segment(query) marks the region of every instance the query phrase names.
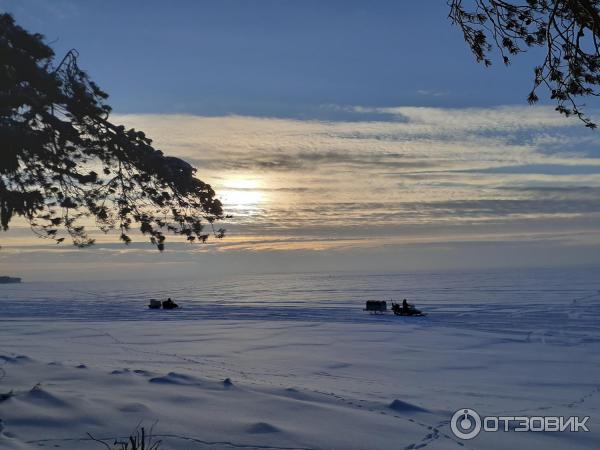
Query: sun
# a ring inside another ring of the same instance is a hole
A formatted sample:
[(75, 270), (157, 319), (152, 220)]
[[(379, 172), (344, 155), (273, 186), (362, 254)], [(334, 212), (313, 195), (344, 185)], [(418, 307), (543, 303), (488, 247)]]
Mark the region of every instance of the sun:
[(222, 190), (222, 200), (224, 204), (237, 207), (252, 207), (264, 202), (264, 196), (260, 189), (260, 185), (259, 181), (255, 179), (236, 178), (227, 180), (224, 183), (224, 187)]

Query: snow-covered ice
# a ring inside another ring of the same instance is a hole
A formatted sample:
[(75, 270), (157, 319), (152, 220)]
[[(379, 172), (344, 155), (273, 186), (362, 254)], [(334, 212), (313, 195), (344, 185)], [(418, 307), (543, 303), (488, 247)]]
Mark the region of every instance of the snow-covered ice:
[[(286, 449), (493, 449), (516, 448), (562, 449), (597, 448), (600, 437), (600, 303), (593, 269), (567, 272), (554, 270), (527, 273), (431, 274), (377, 276), (311, 275), (233, 278), (208, 282), (146, 283), (33, 283), (1, 288), (2, 320), (0, 324), (0, 395), (0, 428), (0, 449), (50, 448), (81, 449), (103, 448), (86, 435), (109, 440), (128, 436), (139, 423), (163, 441), (162, 449), (262, 448)], [(589, 416), (589, 432), (483, 433), (469, 442), (454, 437), (448, 424), (454, 410), (472, 407), (482, 415)], [(423, 318), (371, 315), (362, 311), (362, 299), (404, 295), (430, 314)], [(176, 311), (149, 311), (144, 304), (151, 293), (159, 297), (168, 292), (185, 307)]]

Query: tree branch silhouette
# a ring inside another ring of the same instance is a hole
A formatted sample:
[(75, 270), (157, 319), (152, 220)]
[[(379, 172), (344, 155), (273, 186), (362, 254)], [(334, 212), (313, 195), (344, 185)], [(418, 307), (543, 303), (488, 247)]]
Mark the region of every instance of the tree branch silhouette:
[[(167, 156), (152, 146), (152, 142), (143, 132), (113, 124), (109, 119), (111, 109), (105, 102), (108, 97), (78, 65), (78, 52), (70, 50), (59, 63), (54, 66), (54, 53), (39, 34), (31, 34), (16, 24), (9, 14), (0, 14), (0, 139), (1, 145), (0, 170), (0, 227), (6, 231), (15, 215), (26, 218), (35, 234), (61, 243), (65, 238), (60, 232), (66, 233), (77, 247), (84, 247), (95, 243), (86, 230), (91, 222), (104, 232), (118, 228), (122, 242), (131, 243), (130, 231), (135, 227), (159, 249), (163, 251), (167, 233), (185, 236), (189, 242), (205, 242), (211, 233), (218, 238), (223, 237), (226, 230), (214, 228), (215, 223), (224, 218), (222, 206), (211, 186), (196, 178), (196, 169), (181, 159)], [(205, 231), (205, 224), (210, 224), (210, 232)]]
[(532, 47), (545, 47), (546, 51), (543, 61), (534, 68), (533, 87), (528, 96), (529, 103), (533, 104), (539, 100), (538, 89), (542, 86), (548, 90), (550, 96), (556, 103), (556, 110), (566, 116), (577, 116), (588, 128), (596, 128), (596, 124), (584, 113), (584, 104), (579, 103), (582, 98), (600, 96), (599, 86), (600, 82), (600, 0), (529, 0), (517, 1), (489, 0), (447, 0), (450, 7), (449, 19), (461, 28), (464, 38), (478, 61), (488, 66), (492, 64), (490, 54), (495, 46), (505, 64), (509, 65), (512, 57)]

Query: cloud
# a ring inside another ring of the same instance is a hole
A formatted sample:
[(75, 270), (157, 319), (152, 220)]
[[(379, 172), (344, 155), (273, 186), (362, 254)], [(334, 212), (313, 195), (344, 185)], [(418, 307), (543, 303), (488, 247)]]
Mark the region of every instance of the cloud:
[(440, 97), (447, 96), (449, 93), (447, 91), (443, 91), (429, 90), (420, 89), (416, 91), (419, 95), (435, 97)]
[(586, 165), (576, 164), (523, 164), (525, 165), (502, 166), (465, 170), (471, 172), (502, 174), (534, 174), (557, 175), (565, 175), (582, 174), (580, 175), (600, 174), (600, 165), (590, 164)]
[[(590, 150), (596, 138), (577, 122), (565, 119), (549, 108), (510, 107), (453, 109), (401, 107), (394, 108), (340, 107), (348, 119), (354, 115), (356, 120), (328, 121), (236, 116), (210, 117), (183, 115), (113, 115), (113, 121), (145, 131), (165, 153), (185, 158), (198, 168), (198, 177), (212, 184), (225, 203), (226, 211), (234, 216), (224, 224), (230, 237), (209, 246), (182, 249), (189, 256), (233, 252), (308, 251), (357, 248), (372, 249), (420, 243), (453, 241), (478, 242), (494, 239), (509, 233), (507, 239), (525, 242), (558, 239), (564, 243), (584, 234), (587, 243), (599, 243), (597, 230), (600, 213), (600, 155)], [(22, 245), (27, 238), (24, 230), (2, 236), (4, 244)], [(99, 236), (101, 248), (112, 249), (103, 255), (114, 255), (114, 236)], [(143, 237), (138, 237), (143, 249), (154, 251)], [(125, 251), (141, 251), (141, 247)]]
[(244, 156), (239, 156), (230, 161), (216, 160), (212, 161), (201, 158), (189, 158), (190, 163), (195, 163), (200, 167), (231, 170), (258, 170), (287, 171), (310, 170), (320, 167), (331, 165), (346, 166), (346, 168), (362, 168), (366, 166), (378, 166), (382, 168), (407, 168), (411, 169), (432, 167), (434, 164), (424, 160), (415, 160), (401, 154), (359, 154), (334, 150), (322, 152), (273, 153), (248, 154)]
[(419, 132), (434, 135), (450, 131), (454, 133), (468, 131), (473, 131), (479, 134), (483, 134), (496, 131), (513, 132), (518, 130), (545, 129), (552, 127), (566, 128), (580, 125), (576, 120), (571, 121), (556, 113), (552, 108), (542, 107), (512, 106), (502, 106), (489, 108), (443, 108), (421, 107), (354, 107), (357, 112), (385, 113), (405, 118), (406, 131)]
[[(598, 160), (577, 152), (577, 145), (587, 139), (587, 131), (576, 122), (567, 120), (548, 107), (513, 107), (452, 109), (411, 107), (328, 107), (360, 118), (370, 114), (369, 120), (322, 121), (240, 116), (218, 117), (133, 115), (117, 116), (116, 120), (143, 129), (156, 138), (159, 147), (188, 159), (197, 165), (202, 176), (211, 180), (217, 190), (231, 177), (249, 177), (262, 180), (260, 187), (250, 189), (262, 191), (265, 201), (257, 205), (236, 205), (233, 227), (261, 228), (268, 233), (278, 230), (314, 229), (392, 225), (431, 221), (462, 222), (475, 219), (514, 221), (519, 215), (561, 217), (565, 215), (587, 216), (598, 211), (585, 189), (600, 185)], [(567, 202), (548, 198), (550, 188), (559, 189), (570, 188)], [(569, 151), (545, 151), (545, 145), (560, 145)]]

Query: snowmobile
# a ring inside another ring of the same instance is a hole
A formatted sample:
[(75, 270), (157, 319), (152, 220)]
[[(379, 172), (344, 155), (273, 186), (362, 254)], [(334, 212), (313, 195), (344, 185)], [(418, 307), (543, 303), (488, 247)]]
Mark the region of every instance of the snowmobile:
[(416, 308), (411, 304), (407, 304), (407, 308), (403, 308), (402, 304), (392, 303), (392, 310), (395, 315), (402, 316), (416, 316), (420, 317), (428, 315), (424, 313)]

